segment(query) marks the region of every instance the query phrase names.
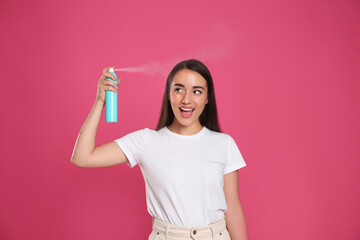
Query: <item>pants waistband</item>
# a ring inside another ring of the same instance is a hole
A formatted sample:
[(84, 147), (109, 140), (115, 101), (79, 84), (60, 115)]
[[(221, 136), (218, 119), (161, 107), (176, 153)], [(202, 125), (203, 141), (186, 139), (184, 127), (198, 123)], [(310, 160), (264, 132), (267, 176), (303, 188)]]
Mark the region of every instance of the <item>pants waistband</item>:
[(206, 226), (188, 227), (177, 226), (166, 223), (156, 218), (154, 218), (153, 226), (153, 230), (166, 236), (181, 237), (189, 237), (189, 236), (193, 238), (196, 237), (213, 237), (217, 235), (221, 234), (222, 231), (226, 230), (226, 224), (225, 217), (224, 217), (219, 220)]

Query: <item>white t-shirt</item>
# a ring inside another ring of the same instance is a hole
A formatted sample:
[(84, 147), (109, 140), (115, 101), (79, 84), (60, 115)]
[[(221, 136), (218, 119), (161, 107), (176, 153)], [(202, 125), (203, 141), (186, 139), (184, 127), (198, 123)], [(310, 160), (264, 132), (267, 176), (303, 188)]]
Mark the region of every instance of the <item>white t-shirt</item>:
[(213, 131), (205, 127), (199, 132), (193, 135), (182, 135), (172, 132), (166, 127), (157, 131), (146, 128), (130, 133), (118, 139), (114, 140), (120, 147), (129, 160), (128, 166), (133, 167), (139, 164), (145, 181), (147, 208), (150, 215), (163, 221), (178, 226), (204, 226), (220, 220), (227, 210), (227, 206), (223, 189), (223, 178), (225, 174), (247, 166), (234, 140), (230, 135)]

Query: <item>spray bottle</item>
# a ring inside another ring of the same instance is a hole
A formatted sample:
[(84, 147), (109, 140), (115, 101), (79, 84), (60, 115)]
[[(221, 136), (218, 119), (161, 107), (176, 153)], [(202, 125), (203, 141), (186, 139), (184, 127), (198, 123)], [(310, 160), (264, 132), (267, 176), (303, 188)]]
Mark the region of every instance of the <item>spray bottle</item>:
[[(106, 90), (105, 97), (105, 122), (117, 122), (117, 92), (113, 92), (108, 90)], [(117, 77), (113, 68), (110, 68), (109, 71), (111, 73), (117, 78)], [(117, 86), (117, 81), (115, 81), (110, 78), (106, 78), (106, 80), (110, 80), (114, 82)], [(110, 86), (112, 85), (107, 85)]]

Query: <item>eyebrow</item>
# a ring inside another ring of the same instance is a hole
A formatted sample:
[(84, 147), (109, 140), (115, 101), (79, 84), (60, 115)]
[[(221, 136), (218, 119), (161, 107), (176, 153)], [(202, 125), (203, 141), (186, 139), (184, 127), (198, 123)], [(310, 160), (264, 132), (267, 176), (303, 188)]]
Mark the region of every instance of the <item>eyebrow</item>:
[[(177, 83), (173, 85), (176, 86), (185, 87), (183, 84)], [(205, 90), (204, 87), (200, 86), (193, 86), (193, 88), (203, 88), (201, 89)]]

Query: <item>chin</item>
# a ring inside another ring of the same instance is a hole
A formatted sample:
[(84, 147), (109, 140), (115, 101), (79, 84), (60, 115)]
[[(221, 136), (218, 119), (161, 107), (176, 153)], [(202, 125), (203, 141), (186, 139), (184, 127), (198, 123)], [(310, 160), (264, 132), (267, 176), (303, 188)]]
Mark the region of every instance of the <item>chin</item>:
[(176, 120), (181, 124), (179, 125), (188, 126), (192, 125), (197, 122), (197, 119), (193, 120), (187, 120), (181, 119), (183, 120), (178, 121), (180, 120)]

